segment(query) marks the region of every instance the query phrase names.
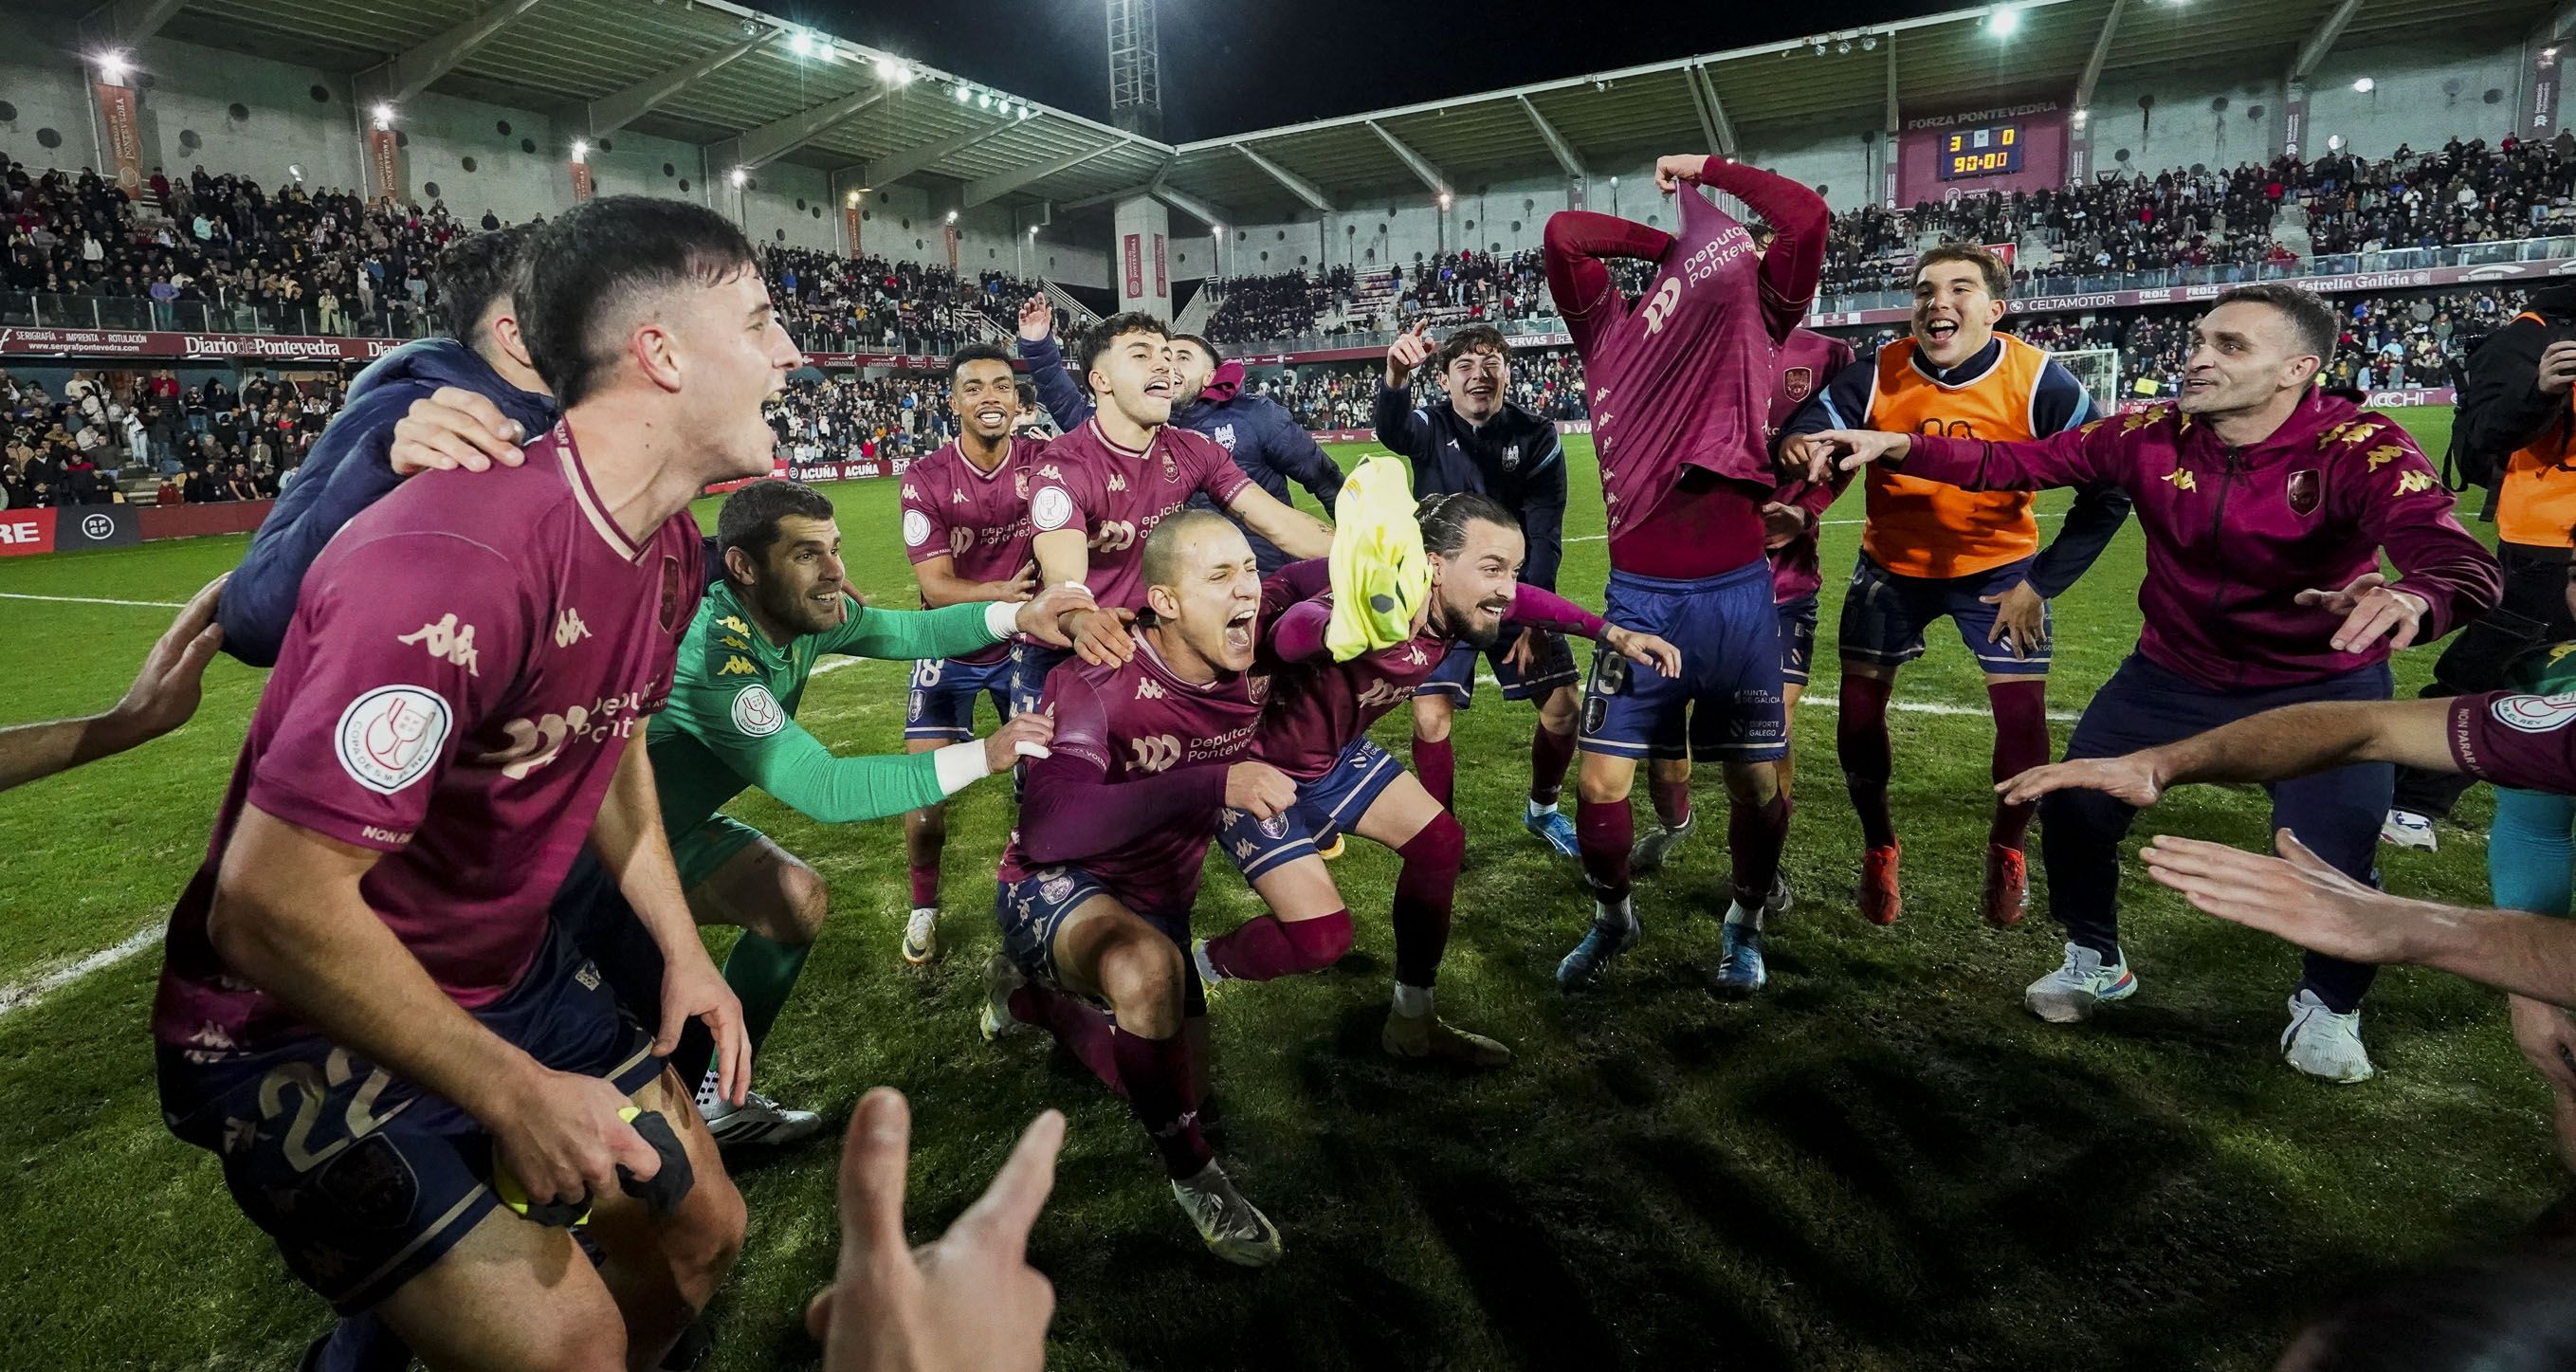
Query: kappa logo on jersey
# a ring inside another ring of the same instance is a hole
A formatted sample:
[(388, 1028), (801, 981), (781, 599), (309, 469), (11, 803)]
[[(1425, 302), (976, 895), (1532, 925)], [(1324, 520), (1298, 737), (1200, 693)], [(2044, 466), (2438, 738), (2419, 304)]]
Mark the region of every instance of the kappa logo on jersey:
[(1122, 473), (1112, 472), (1108, 478), (1106, 485), (1106, 489), (1111, 492), (1121, 492), (1128, 489), (1127, 483)]
[(2405, 495), (2431, 489), (2434, 484), (2433, 474), (2428, 470), (2417, 468), (2402, 473), (2396, 485), (2394, 494)]
[(732, 721), (738, 730), (748, 737), (766, 737), (782, 728), (786, 717), (778, 702), (765, 686), (756, 682), (741, 689), (733, 698), (730, 709)]
[(719, 677), (734, 675), (750, 676), (757, 674), (754, 665), (745, 657), (738, 655), (729, 655), (714, 674)]
[(749, 644), (740, 639), (728, 634), (719, 636), (718, 642), (721, 646), (735, 650), (745, 652), (749, 652)]
[(397, 642), (408, 645), (419, 644), (434, 658), (466, 669), (470, 675), (479, 677), (479, 659), (474, 644), (474, 628), (470, 625), (460, 626), (457, 614), (450, 613), (410, 634), (398, 636)]
[[(1031, 504), (1031, 516), (1034, 527), (1042, 531), (1052, 531), (1064, 528), (1073, 521), (1076, 509), (1071, 496), (1059, 486), (1049, 486), (1037, 490)], [(1040, 474), (1052, 477), (1054, 469), (1050, 468)]]
[(739, 617), (729, 615), (717, 620), (718, 626), (730, 631), (734, 634), (747, 637), (749, 633), (748, 627)]
[(1235, 426), (1229, 423), (1221, 425), (1209, 436), (1230, 453), (1236, 449), (1237, 443)]
[(952, 504), (962, 505), (969, 503), (969, 498), (963, 490), (952, 489)]
[(1407, 644), (1404, 657), (1408, 665), (1418, 668), (1426, 663), (1428, 656), (1418, 643)]
[(907, 509), (902, 513), (901, 528), (904, 541), (908, 547), (920, 547), (928, 541), (932, 532), (932, 524), (926, 513), (917, 509)]
[(1038, 476), (1048, 480), (1061, 480), (1061, 470), (1054, 464), (1047, 464), (1038, 469)]
[(2516, 695), (2499, 698), (2491, 707), (2491, 714), (2500, 723), (2521, 732), (2534, 734), (2561, 730), (2576, 720), (2576, 692), (2547, 695)]
[(1140, 678), (1135, 698), (1141, 700), (1158, 700), (1166, 698), (1168, 692), (1151, 678)]
[(1181, 758), (1182, 750), (1179, 740), (1172, 735), (1164, 734), (1131, 740), (1131, 770), (1144, 773), (1158, 773), (1168, 770)]
[(346, 773), (361, 786), (380, 795), (392, 795), (421, 779), (436, 761), (453, 720), (446, 700), (429, 690), (415, 686), (397, 685), (377, 688), (362, 694), (343, 710), (335, 732), (339, 759)]
[(582, 639), (594, 636), (575, 609), (566, 608), (558, 617), (553, 633), (553, 641), (558, 648), (569, 648)]
[(2374, 471), (2387, 463), (2404, 455), (2404, 449), (2396, 444), (2384, 444), (2369, 451), (2365, 456), (2367, 470)]
[(2195, 474), (2188, 469), (2177, 468), (2174, 472), (2169, 473), (2161, 479), (2185, 492), (2196, 492), (2197, 487)]
[(1132, 521), (1106, 521), (1101, 524), (1089, 543), (1090, 548), (1102, 551), (1122, 551), (1134, 545), (1137, 540), (1137, 527)]
[(1682, 290), (1682, 283), (1678, 275), (1665, 278), (1645, 308), (1646, 332), (1650, 335), (1658, 334), (1669, 322), (1677, 308)]
[(901, 498), (905, 500), (919, 499), (917, 488), (907, 482), (901, 489), (900, 494)]

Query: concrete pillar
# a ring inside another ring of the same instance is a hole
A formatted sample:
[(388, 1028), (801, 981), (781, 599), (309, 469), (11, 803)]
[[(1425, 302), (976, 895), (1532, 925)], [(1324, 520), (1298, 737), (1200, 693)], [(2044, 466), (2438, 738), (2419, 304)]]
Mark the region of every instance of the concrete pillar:
[(1121, 311), (1143, 311), (1168, 320), (1172, 312), (1169, 265), (1169, 219), (1167, 207), (1153, 196), (1137, 196), (1118, 201), (1114, 217), (1112, 275)]

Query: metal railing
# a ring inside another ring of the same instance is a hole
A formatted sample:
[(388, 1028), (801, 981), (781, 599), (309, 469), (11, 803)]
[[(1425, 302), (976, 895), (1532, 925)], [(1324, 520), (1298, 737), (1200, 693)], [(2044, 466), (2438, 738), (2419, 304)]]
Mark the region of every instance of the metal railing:
[(379, 303), (374, 311), (361, 313), (352, 305), (328, 312), (312, 302), (288, 305), (208, 300), (157, 301), (148, 298), (0, 291), (0, 325), (15, 327), (226, 334), (416, 338), (435, 331), (430, 312), (405, 298)]

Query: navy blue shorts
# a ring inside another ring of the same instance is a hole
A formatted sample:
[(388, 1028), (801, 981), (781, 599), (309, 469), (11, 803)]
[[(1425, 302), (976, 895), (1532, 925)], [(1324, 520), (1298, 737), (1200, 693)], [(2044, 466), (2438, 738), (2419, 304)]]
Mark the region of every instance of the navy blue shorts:
[(1405, 772), (1402, 766), (1379, 745), (1364, 737), (1354, 742), (1321, 777), (1297, 783), (1297, 802), (1282, 815), (1263, 821), (1242, 810), (1225, 810), (1218, 840), (1247, 882), (1300, 857), (1314, 855), (1319, 844), (1329, 846), (1334, 836), (1357, 822), (1384, 791)]
[[(1998, 610), (1979, 597), (2000, 594), (2027, 580), (2034, 558), (2026, 558), (1981, 573), (1946, 579), (1921, 578), (1891, 573), (1864, 553), (1859, 554), (1843, 607), (1839, 631), (1839, 651), (1845, 659), (1893, 668), (1921, 657), (1926, 650), (1925, 632), (1934, 620), (1950, 617), (1966, 648), (1989, 674), (2046, 676), (2052, 655), (2046, 643), (2029, 657), (2016, 657), (2006, 641), (1990, 640)], [(2043, 607), (2043, 633), (2053, 634), (2053, 623)]]
[(1015, 672), (1014, 658), (1008, 654), (990, 663), (973, 663), (955, 659), (916, 659), (910, 683), (904, 739), (950, 743), (974, 739), (973, 720), (977, 698), (989, 696), (997, 716), (1006, 720), (1011, 714)]
[(1683, 676), (1670, 679), (1608, 650), (1595, 652), (1578, 745), (1587, 752), (1634, 759), (1691, 757), (1702, 762), (1773, 762), (1786, 754), (1779, 631), (1767, 562), (1759, 559), (1730, 573), (1691, 582), (1652, 578), (1614, 570), (1609, 578), (1605, 619), (1632, 631), (1657, 635), (1679, 648)]
[[(490, 1187), (493, 1141), (480, 1124), (457, 1107), (317, 1037), (238, 1060), (201, 1065), (164, 1046), (157, 1063), (162, 1109), (176, 1137), (218, 1154), (227, 1186), (240, 1209), (272, 1238), (293, 1275), (346, 1315), (371, 1308), (442, 1258), (500, 1202)], [(550, 1069), (605, 1078), (630, 1097), (663, 1072), (648, 1035), (620, 1011), (603, 975), (557, 924), (553, 925), (521, 982), (473, 1018)]]
[(1477, 679), (1477, 664), (1480, 656), (1491, 666), (1505, 701), (1522, 701), (1551, 694), (1558, 689), (1577, 685), (1582, 678), (1564, 634), (1539, 633), (1532, 673), (1525, 677), (1505, 659), (1522, 631), (1509, 628), (1493, 647), (1482, 652), (1465, 643), (1455, 643), (1431, 676), (1416, 688), (1417, 696), (1439, 696), (1451, 700), (1457, 708), (1471, 708)]
[(1782, 676), (1784, 683), (1804, 685), (1808, 683), (1819, 613), (1817, 596), (1811, 593), (1791, 601), (1778, 603), (1776, 612), (1782, 655)]
[[(1025, 977), (1061, 988), (1055, 943), (1067, 918), (1093, 896), (1116, 896), (1106, 885), (1078, 866), (1063, 865), (1039, 869), (1016, 881), (997, 881), (996, 915), (1005, 955)], [(1187, 951), (1190, 945), (1188, 913), (1172, 914), (1130, 909)], [(1189, 973), (1195, 985), (1195, 968)]]
[(1015, 641), (1011, 647), (1009, 684), (1012, 714), (1037, 710), (1049, 674), (1055, 666), (1074, 656), (1070, 649), (1057, 649), (1024, 641)]

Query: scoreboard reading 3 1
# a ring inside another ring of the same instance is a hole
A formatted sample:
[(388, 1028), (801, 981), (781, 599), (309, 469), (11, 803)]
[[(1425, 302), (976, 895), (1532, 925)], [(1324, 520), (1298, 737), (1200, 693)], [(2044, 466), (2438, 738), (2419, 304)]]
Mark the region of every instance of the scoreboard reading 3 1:
[(2024, 128), (2018, 122), (1947, 131), (1941, 135), (1941, 152), (1937, 160), (1938, 178), (1944, 182), (2020, 172), (2023, 166)]

